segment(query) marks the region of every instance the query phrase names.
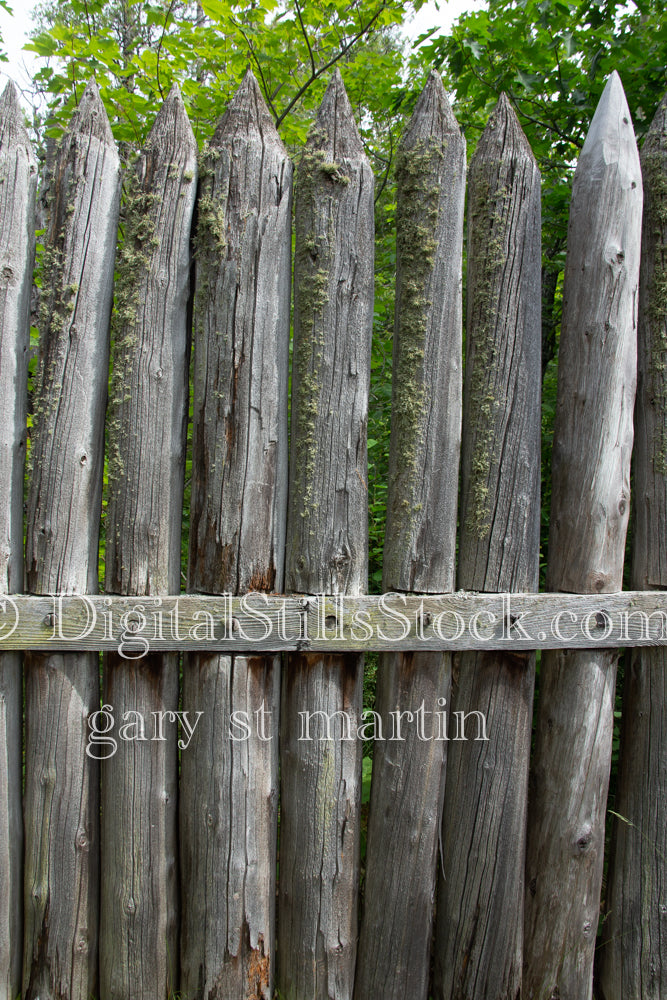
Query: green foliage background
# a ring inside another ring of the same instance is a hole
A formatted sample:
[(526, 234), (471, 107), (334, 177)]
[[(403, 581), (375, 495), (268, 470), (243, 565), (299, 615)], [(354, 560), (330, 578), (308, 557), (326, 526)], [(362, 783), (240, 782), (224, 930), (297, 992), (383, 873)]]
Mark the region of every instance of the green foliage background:
[(543, 565), (545, 560), (550, 493), (550, 458), (556, 386), (556, 363), (571, 176), (607, 75), (615, 68), (621, 73), (639, 139), (644, 134), (667, 85), (667, 23), (661, 2), (595, 3), (585, 0), (489, 0), (484, 9), (460, 16), (447, 35), (431, 28), (410, 51), (398, 30), (423, 2), (403, 3), (392, 0), (349, 0), (230, 3), (226, 0), (45, 0), (37, 6), (30, 47), (44, 62), (34, 79), (34, 132), (41, 150), (61, 135), (90, 75), (95, 74), (116, 136), (126, 159), (144, 142), (159, 105), (174, 81), (179, 82), (199, 144), (208, 139), (249, 64), (253, 69), (287, 148), (297, 159), (334, 65), (339, 64), (376, 177), (376, 284), (369, 439), (370, 591), (379, 591), (386, 502), (395, 270), (395, 154), (401, 132), (432, 65), (441, 72), (467, 140), (469, 157), (501, 91), (508, 93), (537, 159), (543, 177)]

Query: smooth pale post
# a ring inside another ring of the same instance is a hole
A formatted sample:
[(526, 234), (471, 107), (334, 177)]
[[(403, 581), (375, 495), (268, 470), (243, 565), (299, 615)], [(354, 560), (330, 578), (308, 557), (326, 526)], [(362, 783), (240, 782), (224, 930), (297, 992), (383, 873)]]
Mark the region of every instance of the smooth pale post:
[[(667, 995), (667, 694), (667, 652), (663, 646), (633, 650), (624, 683), (619, 774), (607, 891), (604, 943), (600, 952), (601, 970), (600, 981), (603, 1000), (658, 1000)], [(665, 257), (667, 244), (667, 96), (659, 106), (640, 151), (644, 197), (638, 319), (638, 375), (634, 461), (634, 512), (632, 586), (642, 590), (667, 590), (667, 317)]]
[[(547, 572), (547, 590), (603, 594), (621, 590), (629, 501), (637, 352), (636, 309), (639, 277), (642, 183), (635, 136), (620, 78), (613, 72), (600, 99), (575, 171), (569, 221), (552, 466), (552, 501)], [(526, 876), (524, 994), (528, 998), (553, 995), (589, 1000), (591, 993), (603, 866), (605, 814), (611, 759), (617, 650), (564, 650), (542, 654), (535, 754), (531, 770)], [(603, 614), (595, 627), (606, 628)]]

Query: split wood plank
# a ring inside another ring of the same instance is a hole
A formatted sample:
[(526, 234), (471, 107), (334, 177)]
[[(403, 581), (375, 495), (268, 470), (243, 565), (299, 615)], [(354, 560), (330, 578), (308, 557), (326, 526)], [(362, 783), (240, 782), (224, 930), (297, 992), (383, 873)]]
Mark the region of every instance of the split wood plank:
[(275, 652), (284, 651), (321, 652), (477, 650), (604, 649), (613, 646), (667, 646), (667, 594), (661, 590), (592, 595), (511, 593), (489, 594), (462, 591), (438, 595), (290, 595), (286, 596), (255, 593), (238, 596), (181, 595), (150, 598), (100, 596), (58, 597), (3, 596), (0, 600), (0, 642), (4, 650), (31, 649), (49, 652), (76, 650), (116, 650), (130, 657), (149, 652), (187, 651), (240, 653), (246, 651)]

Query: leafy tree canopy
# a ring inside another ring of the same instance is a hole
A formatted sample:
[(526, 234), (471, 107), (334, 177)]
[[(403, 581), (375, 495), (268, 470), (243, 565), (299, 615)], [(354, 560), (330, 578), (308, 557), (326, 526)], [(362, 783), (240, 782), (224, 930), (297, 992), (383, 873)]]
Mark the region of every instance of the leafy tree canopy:
[(34, 82), (49, 99), (52, 133), (66, 122), (91, 74), (95, 74), (117, 138), (139, 145), (147, 134), (157, 109), (175, 80), (179, 83), (196, 135), (206, 139), (250, 64), (287, 145), (304, 142), (309, 121), (322, 96), (332, 66), (344, 61), (346, 85), (352, 101), (360, 108), (362, 125), (372, 117), (377, 128), (391, 101), (391, 90), (401, 81), (403, 50), (394, 30), (421, 0), (408, 4), (389, 0), (290, 0), (286, 3), (270, 0), (236, 3), (218, 0), (67, 0), (63, 4), (47, 0), (37, 7), (37, 27), (29, 47), (48, 61)]
[[(2, 35), (0, 32), (0, 62), (7, 62), (8, 58), (4, 46), (4, 40)], [(12, 16), (13, 12), (6, 0), (0, 0), (0, 6), (4, 11)]]
[(412, 60), (422, 65), (432, 63), (442, 70), (447, 88), (453, 93), (457, 117), (466, 134), (470, 155), (496, 101), (504, 90), (511, 99), (543, 174), (543, 331), (545, 364), (554, 355), (559, 318), (557, 284), (564, 262), (572, 172), (608, 75), (616, 68), (622, 78), (638, 139), (643, 136), (667, 87), (667, 21), (662, 0), (604, 0), (489, 0), (486, 9), (462, 15), (447, 36), (429, 32)]

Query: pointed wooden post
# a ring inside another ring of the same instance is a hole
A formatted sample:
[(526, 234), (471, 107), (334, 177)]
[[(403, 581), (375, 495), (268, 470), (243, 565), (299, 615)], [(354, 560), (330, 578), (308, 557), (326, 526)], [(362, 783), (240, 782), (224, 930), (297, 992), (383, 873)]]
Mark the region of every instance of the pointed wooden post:
[[(0, 595), (23, 591), (23, 491), (25, 458), (30, 299), (35, 248), (34, 224), (37, 165), (24, 124), (17, 88), (9, 80), (0, 99), (0, 456)], [(14, 1000), (21, 988), (23, 904), (22, 731), (22, 682), (20, 653), (1, 653), (0, 658), (0, 887), (0, 1000)]]
[[(56, 156), (40, 309), (41, 367), (34, 421), (27, 526), (27, 584), (33, 594), (77, 594), (98, 592), (98, 545), (103, 467), (104, 416), (108, 385), (109, 331), (120, 186), (119, 158), (97, 86), (90, 81)], [(89, 714), (99, 708), (99, 656), (87, 653), (41, 654), (26, 655), (25, 866), (25, 932), (23, 988), (25, 1000), (66, 997), (70, 1000), (87, 1000), (96, 989), (99, 892), (98, 838), (99, 824), (98, 764), (86, 754)]]
[[(190, 236), (197, 181), (197, 146), (178, 88), (175, 84), (158, 115), (128, 182), (116, 290), (117, 321), (114, 336), (113, 376), (107, 430), (110, 494), (106, 525), (106, 592), (115, 594), (152, 597), (180, 591), (182, 509), (188, 404)], [(138, 997), (166, 1000), (175, 988), (178, 965), (178, 902), (177, 791), (178, 769), (177, 731), (168, 714), (178, 711), (178, 654), (150, 654), (134, 659), (138, 653), (108, 654), (104, 667), (104, 700), (118, 715), (128, 712), (137, 736), (142, 734), (137, 712), (150, 728), (143, 739), (119, 740), (116, 754), (102, 763), (100, 982), (102, 1000), (120, 1000)], [(166, 713), (159, 740), (155, 740), (155, 713)]]
[[(397, 161), (397, 281), (393, 371), (392, 423), (383, 582), (383, 591), (445, 592), (454, 590), (461, 413), (461, 266), (466, 164), (465, 144), (438, 75), (432, 71), (399, 146)], [(408, 726), (405, 742), (375, 742), (366, 862), (365, 895), (355, 986), (355, 1000), (425, 1000), (428, 988), (438, 842), (445, 774), (446, 741), (437, 738), (432, 712), (446, 710), (451, 685), (451, 653), (389, 653), (381, 655), (377, 680), (377, 706), (387, 740), (394, 712), (427, 712), (421, 734), (416, 725)]]
[[(619, 775), (607, 893), (605, 940), (601, 953), (601, 989), (604, 1000), (659, 1000), (667, 995), (667, 938), (664, 933), (667, 909), (667, 652), (663, 647), (633, 649), (625, 679)], [(667, 316), (665, 254), (667, 243), (667, 96), (658, 109), (641, 149), (644, 200), (638, 322), (638, 376), (634, 470), (634, 514), (632, 587), (643, 590), (667, 589)]]
[[(192, 488), (188, 590), (211, 594), (283, 590), (287, 490), (287, 403), (290, 303), (292, 166), (252, 73), (248, 72), (218, 127), (203, 160), (196, 247), (195, 348)], [(273, 996), (275, 933), (280, 655), (223, 655), (205, 653), (188, 655), (184, 671), (183, 710), (203, 713), (189, 747), (182, 754), (180, 814), (182, 881), (181, 989), (186, 996), (209, 1000), (224, 997), (270, 1000)], [(248, 728), (232, 726), (232, 712), (249, 723)]]
[[(508, 98), (502, 94), (470, 164), (468, 220), (467, 349), (464, 396), (459, 587), (484, 592), (534, 591), (538, 583), (540, 494), (541, 302), (540, 173)], [(531, 737), (535, 655), (500, 651), (462, 653), (455, 659), (447, 777), (442, 827), (442, 855), (437, 908), (434, 996), (448, 1000), (516, 997), (520, 994), (527, 787)], [(456, 713), (472, 713), (464, 724)]]
[[(290, 480), (285, 589), (302, 593), (363, 594), (367, 585), (367, 420), (373, 305), (374, 237), (373, 178), (339, 72), (335, 71), (310, 134), (297, 173), (294, 338)], [(348, 1000), (352, 996), (356, 950), (359, 869), (361, 768), (362, 742), (355, 737), (362, 710), (363, 657), (357, 654), (324, 656), (304, 653), (290, 655), (283, 690), (281, 726), (281, 813), (279, 901), (278, 986), (285, 1000)], [(325, 719), (315, 714), (310, 738), (300, 739), (305, 713), (328, 712), (332, 739), (327, 739)], [(352, 739), (345, 738), (345, 717), (352, 724)]]
[[(576, 168), (570, 212), (553, 454), (553, 487), (547, 573), (547, 590), (604, 594), (621, 590), (628, 513), (636, 370), (636, 306), (639, 268), (642, 191), (639, 158), (627, 103), (618, 74), (613, 73), (603, 92)], [(605, 812), (611, 755), (617, 650), (566, 650), (542, 654), (536, 749), (532, 770), (528, 835), (524, 994), (528, 998), (551, 996), (589, 998), (591, 990), (603, 864)], [(594, 625), (604, 629), (604, 619)]]

